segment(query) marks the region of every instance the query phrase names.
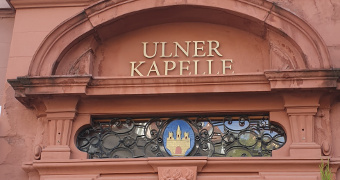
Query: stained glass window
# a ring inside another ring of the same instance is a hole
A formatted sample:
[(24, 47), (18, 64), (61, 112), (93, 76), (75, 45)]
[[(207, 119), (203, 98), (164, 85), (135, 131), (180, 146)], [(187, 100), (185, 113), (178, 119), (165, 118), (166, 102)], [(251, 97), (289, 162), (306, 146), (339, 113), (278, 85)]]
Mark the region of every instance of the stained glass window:
[(195, 156), (224, 157), (270, 157), (273, 150), (281, 148), (286, 143), (286, 135), (283, 129), (279, 125), (271, 123), (268, 115), (230, 115), (226, 116), (173, 117), (151, 118), (96, 118), (92, 119), (91, 126), (85, 128), (78, 134), (76, 142), (77, 147), (82, 151), (87, 152), (89, 158), (138, 158), (142, 157)]

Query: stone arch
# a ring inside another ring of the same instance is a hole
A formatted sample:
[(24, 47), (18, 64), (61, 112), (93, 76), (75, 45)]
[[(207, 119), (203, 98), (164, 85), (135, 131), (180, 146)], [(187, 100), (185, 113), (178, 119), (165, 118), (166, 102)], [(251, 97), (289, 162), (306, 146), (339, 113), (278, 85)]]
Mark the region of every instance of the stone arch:
[[(46, 37), (33, 57), (28, 74), (30, 76), (50, 76), (54, 74), (59, 62), (70, 49), (81, 42), (90, 41), (89, 47), (81, 52), (79, 52), (79, 56), (75, 57), (75, 61), (79, 62), (79, 58), (90, 57), (82, 61), (91, 63), (91, 54), (83, 54), (87, 52), (92, 52), (103, 39), (128, 31), (160, 23), (184, 21), (203, 21), (233, 26), (237, 28), (245, 30), (259, 36), (267, 36), (268, 30), (279, 34), (289, 40), (301, 54), (302, 58), (297, 62), (291, 62), (292, 57), (283, 51), (274, 50), (273, 56), (283, 59), (284, 62), (293, 69), (300, 65), (299, 69), (327, 69), (331, 68), (328, 51), (323, 41), (315, 30), (304, 21), (290, 12), (281, 8), (276, 5), (265, 0), (254, 1), (250, 0), (243, 1), (239, 0), (232, 0), (209, 2), (211, 1), (198, 0), (194, 2), (184, 0), (182, 1), (168, 1), (148, 0), (144, 1), (134, 0), (110, 0), (98, 2), (90, 6), (75, 16), (65, 21), (57, 27)], [(209, 15), (202, 13), (195, 13), (197, 10), (203, 11), (209, 14), (214, 13), (222, 17), (233, 18), (231, 22), (220, 19), (214, 19)], [(139, 23), (128, 24), (130, 18), (137, 18), (141, 16), (149, 17), (148, 21), (139, 21)], [(172, 14), (174, 7), (180, 13)], [(114, 30), (108, 34), (108, 29)], [(191, 11), (184, 11), (190, 7)], [(277, 45), (272, 47), (277, 49)], [(160, 16), (154, 16), (155, 13)], [(279, 66), (278, 69), (284, 69)]]

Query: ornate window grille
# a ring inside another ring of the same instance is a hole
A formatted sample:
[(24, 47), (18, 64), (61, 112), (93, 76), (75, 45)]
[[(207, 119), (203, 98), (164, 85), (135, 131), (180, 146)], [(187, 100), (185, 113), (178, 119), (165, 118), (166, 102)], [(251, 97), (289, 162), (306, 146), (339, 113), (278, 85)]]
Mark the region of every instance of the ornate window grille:
[(286, 143), (286, 135), (284, 131), (281, 127), (270, 122), (268, 115), (262, 116), (242, 116), (223, 116), (215, 117), (213, 116), (157, 118), (122, 118), (92, 119), (91, 126), (84, 129), (78, 134), (76, 141), (77, 148), (82, 151), (87, 152), (89, 158), (129, 158), (152, 157), (185, 156), (233, 157), (266, 157), (271, 156), (272, 151), (280, 148)]

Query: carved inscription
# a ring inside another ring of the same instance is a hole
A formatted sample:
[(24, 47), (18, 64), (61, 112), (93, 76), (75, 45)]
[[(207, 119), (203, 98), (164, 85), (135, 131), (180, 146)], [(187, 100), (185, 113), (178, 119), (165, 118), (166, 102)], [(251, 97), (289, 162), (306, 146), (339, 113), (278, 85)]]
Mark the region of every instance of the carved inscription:
[[(215, 74), (226, 74), (228, 70), (232, 70), (233, 59), (224, 59), (223, 56), (218, 49), (220, 47), (220, 43), (215, 40), (208, 40), (206, 41), (185, 41), (184, 43), (174, 42), (173, 41), (174, 49), (167, 48), (168, 42), (142, 42), (143, 48), (143, 55), (146, 59), (142, 61), (134, 61), (130, 62), (131, 66), (131, 76), (155, 76), (168, 75), (176, 70), (179, 70), (177, 75), (209, 75), (213, 74), (213, 63), (219, 63), (219, 68)], [(200, 66), (204, 66), (206, 71), (199, 73), (198, 70)], [(152, 59), (157, 58), (157, 57), (165, 61), (157, 61)], [(147, 71), (142, 71), (141, 68), (146, 66)], [(189, 52), (191, 48), (193, 51)]]

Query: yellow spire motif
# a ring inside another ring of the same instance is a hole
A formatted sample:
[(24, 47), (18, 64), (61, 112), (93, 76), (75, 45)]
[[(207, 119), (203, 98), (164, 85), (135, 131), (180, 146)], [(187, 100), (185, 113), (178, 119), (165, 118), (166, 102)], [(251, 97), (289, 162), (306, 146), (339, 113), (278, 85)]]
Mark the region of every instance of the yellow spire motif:
[(176, 134), (177, 136), (176, 135), (176, 140), (180, 140), (181, 132), (179, 125), (178, 126)]
[(174, 139), (173, 134), (174, 136), (173, 132), (169, 132), (167, 140), (166, 147), (171, 153), (172, 156), (184, 156), (186, 152), (190, 147), (190, 141), (189, 134), (188, 132), (184, 132), (184, 136), (182, 139), (181, 134), (182, 134), (181, 131), (179, 124), (176, 133), (176, 139)]

